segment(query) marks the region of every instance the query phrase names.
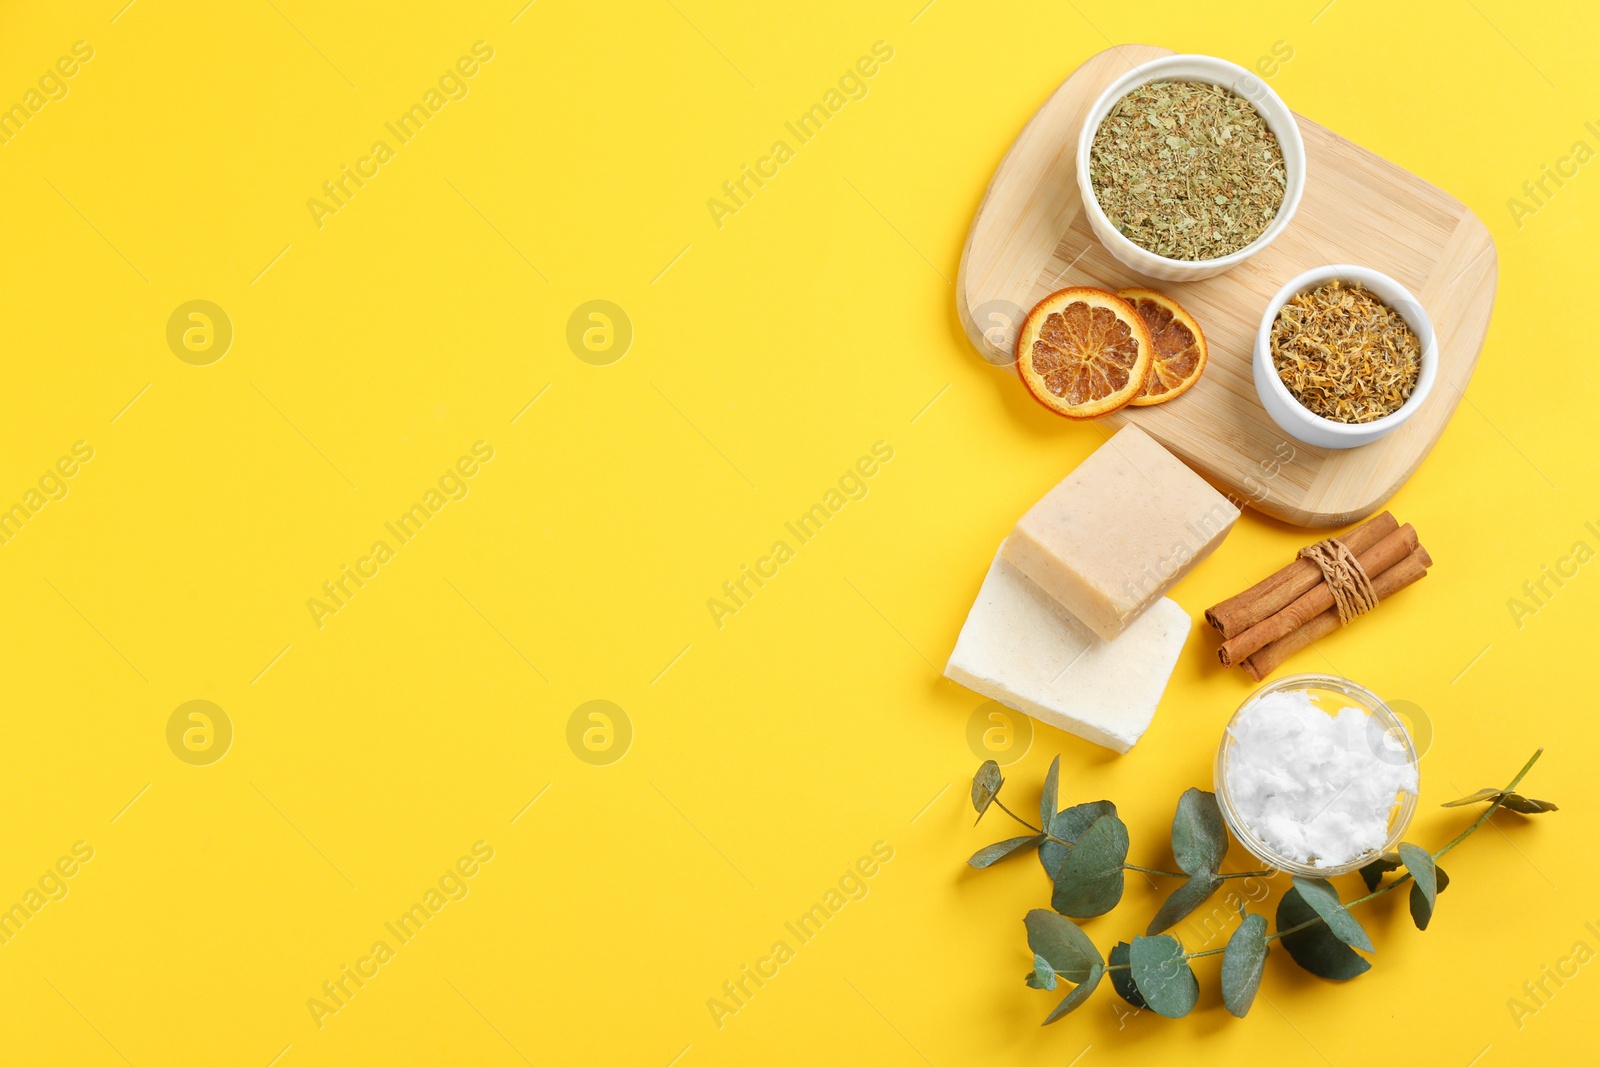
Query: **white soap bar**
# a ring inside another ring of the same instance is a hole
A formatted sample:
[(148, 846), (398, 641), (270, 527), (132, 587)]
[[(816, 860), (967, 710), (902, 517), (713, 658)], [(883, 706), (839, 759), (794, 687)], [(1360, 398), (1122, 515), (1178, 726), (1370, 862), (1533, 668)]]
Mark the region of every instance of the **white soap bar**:
[(944, 671), (949, 678), (1040, 721), (1120, 753), (1127, 753), (1147, 729), (1190, 630), (1190, 619), (1180, 606), (1169, 599), (1158, 600), (1113, 641), (1101, 640), (997, 552)]
[(1020, 520), (1003, 548), (1006, 559), (1049, 593), (1095, 633), (1109, 641), (1221, 543), (1241, 513), (1236, 507), (1147, 434), (1132, 425), (1123, 428), (1059, 483)]

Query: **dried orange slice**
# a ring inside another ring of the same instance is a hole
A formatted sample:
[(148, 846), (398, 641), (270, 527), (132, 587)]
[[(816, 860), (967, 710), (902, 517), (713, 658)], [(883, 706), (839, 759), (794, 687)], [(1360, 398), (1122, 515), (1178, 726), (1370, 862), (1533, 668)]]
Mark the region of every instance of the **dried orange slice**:
[(1036, 305), (1024, 320), (1017, 337), (1017, 366), (1021, 379), (1037, 401), (1058, 414), (1075, 419), (1092, 418), (1122, 408), (1139, 393), (1152, 361), (1153, 344), (1147, 327), (1133, 306), (1113, 293), (1094, 288), (1074, 287), (1055, 292)]
[(1179, 304), (1163, 294), (1147, 289), (1131, 288), (1118, 291), (1117, 295), (1130, 303), (1144, 322), (1151, 336), (1153, 345), (1153, 361), (1140, 393), (1129, 402), (1134, 406), (1150, 406), (1170, 400), (1186, 391), (1197, 382), (1207, 362), (1208, 348), (1201, 327)]

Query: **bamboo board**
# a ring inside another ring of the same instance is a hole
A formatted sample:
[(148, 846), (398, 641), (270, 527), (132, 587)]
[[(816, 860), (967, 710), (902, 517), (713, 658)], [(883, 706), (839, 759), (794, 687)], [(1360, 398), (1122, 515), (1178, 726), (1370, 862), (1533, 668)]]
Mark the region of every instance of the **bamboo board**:
[[(1130, 66), (1172, 53), (1163, 47), (1124, 45), (1099, 53), (1075, 71), (1037, 112), (1008, 152), (986, 191), (968, 235), (957, 283), (957, 312), (970, 341), (991, 364), (1011, 366), (1016, 328), (1026, 311), (1047, 294), (1072, 284), (1114, 289), (1141, 284), (1170, 294), (1193, 314), (1206, 332), (1211, 355), (1203, 377), (1187, 394), (1161, 406), (1117, 412), (1102, 420), (1111, 428), (1134, 422), (1243, 504), (1298, 526), (1328, 527), (1348, 524), (1375, 511), (1411, 476), (1440, 435), (1463, 394), (1487, 331), (1497, 282), (1497, 257), (1490, 233), (1473, 213), (1447, 193), (1307, 119), (1299, 118), (1308, 162), (1303, 200), (1290, 227), (1265, 251), (1221, 276), (1189, 284), (1147, 280), (1116, 260), (1094, 238), (1081, 209), (1073, 158), (1083, 116), (1099, 93)], [(1293, 441), (1275, 426), (1258, 401), (1250, 369), (1254, 337), (1268, 300), (1291, 276), (1329, 262), (1363, 265), (1386, 273), (1414, 292), (1433, 322), (1439, 347), (1439, 376), (1421, 411), (1378, 442), (1350, 450), (1328, 450)]]

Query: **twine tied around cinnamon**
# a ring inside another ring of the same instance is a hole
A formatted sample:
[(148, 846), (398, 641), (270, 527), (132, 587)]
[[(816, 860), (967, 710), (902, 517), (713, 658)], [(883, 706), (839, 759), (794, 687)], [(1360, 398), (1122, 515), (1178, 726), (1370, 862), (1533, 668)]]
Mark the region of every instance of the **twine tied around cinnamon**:
[(1298, 556), (1311, 561), (1321, 570), (1325, 582), (1332, 595), (1341, 626), (1377, 607), (1379, 600), (1370, 578), (1355, 556), (1343, 542), (1336, 538), (1330, 538), (1299, 549)]

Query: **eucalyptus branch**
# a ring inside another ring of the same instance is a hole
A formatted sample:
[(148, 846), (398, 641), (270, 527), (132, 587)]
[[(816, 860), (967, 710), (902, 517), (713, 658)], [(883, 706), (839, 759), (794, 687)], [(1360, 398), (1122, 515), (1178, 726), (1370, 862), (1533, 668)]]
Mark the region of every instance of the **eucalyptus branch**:
[(1539, 747), (1509, 784), (1475, 823), (1445, 845), (1434, 855), (1436, 859), (1453, 849), (1484, 824), (1497, 811), (1506, 803), (1509, 797), (1543, 754), (1544, 748)]
[(1133, 864), (1123, 863), (1122, 870), (1129, 870), (1151, 875), (1166, 877), (1185, 878), (1190, 877), (1182, 872), (1177, 872), (1155, 869)]
[[(1541, 756), (1544, 750), (1541, 746), (1530, 758), (1510, 783), (1478, 819), (1432, 855), (1436, 861), (1464, 841), (1487, 822), (1493, 814), (1504, 805), (1506, 798), (1521, 782)], [(1414, 874), (1406, 872), (1395, 879), (1343, 905), (1347, 909), (1370, 901), (1414, 880)], [(1304, 922), (1285, 930), (1281, 930), (1267, 937), (1269, 942), (1325, 922), (1323, 918), (1319, 917)]]
[[(1220, 872), (1214, 872), (1216, 877), (1223, 880), (1245, 878), (1259, 878), (1270, 877), (1280, 872), (1270, 869), (1262, 870), (1224, 873)], [(1155, 869), (1132, 864), (1123, 863), (1123, 869), (1135, 871), (1150, 875), (1188, 879), (1190, 875), (1180, 871), (1171, 871)]]
[[(1214, 794), (1190, 788), (1180, 798), (1172, 824), (1171, 844), (1178, 871), (1127, 863), (1128, 832), (1110, 801), (1093, 801), (1056, 812), (1059, 759), (1051, 764), (1040, 801), (1042, 830), (1006, 807), (996, 796), (1004, 782), (994, 761), (985, 762), (973, 780), (972, 801), (980, 816), (993, 803), (1033, 833), (982, 848), (967, 862), (979, 869), (1016, 854), (1035, 851), (1053, 884), (1052, 908), (1030, 911), (1025, 920), (1035, 965), (1026, 982), (1034, 988), (1054, 989), (1063, 977), (1075, 986), (1044, 1022), (1052, 1022), (1079, 1006), (1108, 974), (1119, 997), (1169, 1018), (1187, 1014), (1198, 1000), (1198, 982), (1189, 963), (1220, 954), (1223, 1001), (1231, 1013), (1242, 1018), (1253, 1004), (1271, 942), (1280, 941), (1296, 964), (1320, 977), (1342, 981), (1366, 972), (1372, 965), (1354, 950), (1372, 951), (1373, 944), (1350, 910), (1409, 884), (1411, 914), (1419, 929), (1426, 929), (1449, 878), (1435, 863), (1505, 808), (1524, 816), (1557, 810), (1556, 805), (1514, 792), (1543, 753), (1538, 749), (1504, 789), (1486, 789), (1443, 806), (1489, 802), (1473, 823), (1434, 853), (1405, 842), (1360, 868), (1369, 893), (1345, 903), (1327, 879), (1298, 876), (1278, 903), (1275, 932), (1267, 934), (1267, 916), (1249, 911), (1242, 896), (1236, 900), (1240, 921), (1224, 947), (1188, 952), (1168, 930), (1199, 908), (1230, 879), (1272, 877), (1274, 870), (1222, 873), (1219, 869), (1228, 849), (1228, 836)], [(1142, 935), (1118, 944), (1104, 957), (1073, 920), (1105, 914), (1121, 902), (1127, 871), (1180, 880)], [(1403, 868), (1401, 873), (1385, 883), (1384, 875)]]
[(992, 799), (994, 804), (1016, 821), (1038, 834), (1045, 834), (1046, 837), (1052, 840), (1057, 840), (1038, 827), (1030, 823), (1010, 810), (1004, 803), (1000, 801), (997, 794)]

